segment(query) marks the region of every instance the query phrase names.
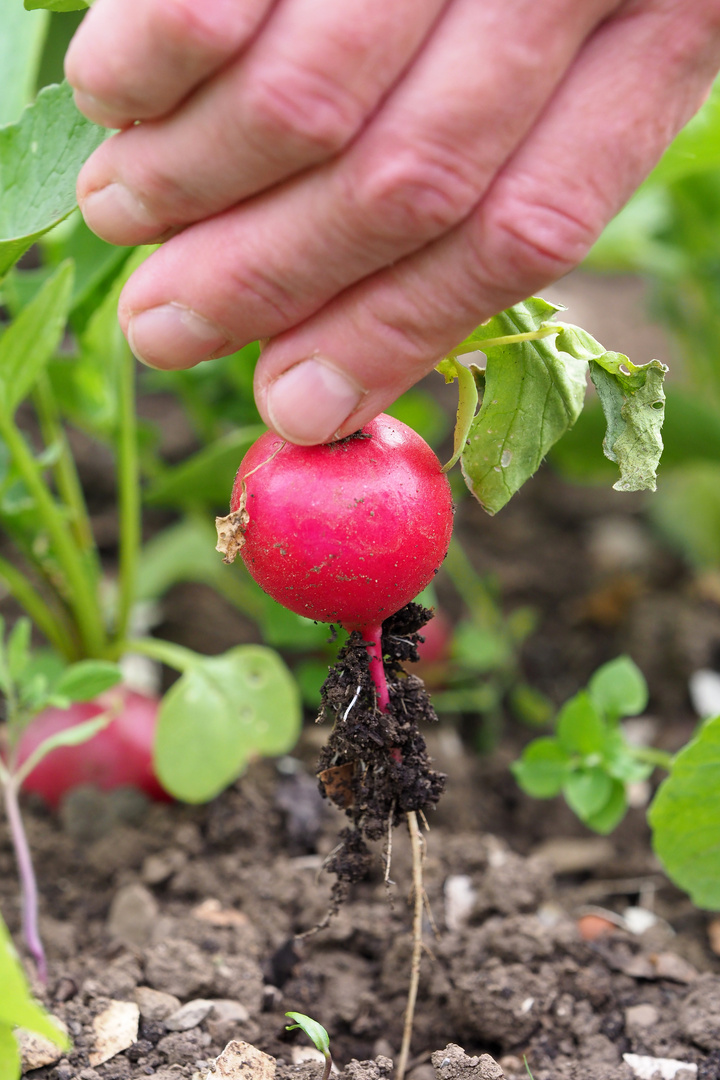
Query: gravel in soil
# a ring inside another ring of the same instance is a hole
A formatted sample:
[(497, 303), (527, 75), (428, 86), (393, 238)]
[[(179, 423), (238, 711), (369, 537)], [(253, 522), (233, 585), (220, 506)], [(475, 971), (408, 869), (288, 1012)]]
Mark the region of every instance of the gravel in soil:
[[(230, 1039), (243, 1039), (290, 1065), (304, 1039), (284, 1030), (286, 1009), (309, 1013), (329, 1029), (337, 1062), (396, 1055), (400, 1041), (411, 948), (409, 907), (410, 851), (403, 828), (393, 843), (390, 887), (385, 883), (382, 844), (377, 844), (367, 878), (351, 887), (349, 899), (325, 929), (309, 937), (296, 937), (321, 922), (330, 901), (331, 879), (321, 870), (335, 844), (342, 813), (321, 799), (313, 773), (300, 756), (255, 766), (235, 787), (207, 808), (182, 807), (115, 800), (119, 812), (108, 835), (87, 838), (77, 804), (91, 808), (86, 792), (75, 793), (60, 819), (30, 811), (28, 821), (43, 893), (42, 927), (50, 956), (50, 981), (41, 996), (74, 1037), (73, 1053), (32, 1073), (39, 1080), (134, 1080), (141, 1077), (190, 1078), (216, 1057)], [(545, 856), (519, 854), (496, 836), (456, 830), (441, 806), (431, 821), (424, 872), (430, 914), (410, 1075), (425, 1080), (430, 1054), (451, 1040), (473, 1055), (492, 1054), (510, 1078), (524, 1076), (524, 1054), (537, 1080), (627, 1080), (632, 1074), (621, 1055), (635, 1053), (695, 1063), (701, 1077), (714, 1077), (720, 1042), (720, 980), (710, 954), (682, 958), (683, 939), (665, 927), (638, 937), (620, 928), (589, 943), (577, 931), (577, 894), (597, 878), (591, 843), (584, 870), (558, 874)], [(93, 1064), (98, 1020), (114, 1002), (135, 1003), (140, 1017), (135, 1041), (105, 1062)], [(441, 739), (431, 745), (453, 782), (454, 760), (462, 763), (454, 794), (469, 803), (480, 801), (499, 779), (480, 763), (444, 753)], [(18, 918), (11, 850), (5, 833), (0, 839), (0, 903), (16, 935)], [(636, 856), (636, 877), (657, 883), (657, 871), (649, 854)], [(609, 840), (602, 873), (621, 858), (621, 846)], [(657, 906), (678, 901), (672, 889), (660, 882)], [(311, 763), (316, 748), (306, 745), (304, 757)]]

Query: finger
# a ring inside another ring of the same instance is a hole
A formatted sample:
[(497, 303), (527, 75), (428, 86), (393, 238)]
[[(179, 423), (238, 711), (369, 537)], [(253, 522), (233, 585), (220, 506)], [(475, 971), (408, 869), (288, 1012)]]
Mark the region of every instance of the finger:
[(690, 19), (634, 4), (595, 33), (529, 138), (507, 165), (476, 212), (454, 232), (418, 254), (351, 289), (304, 324), (276, 338), (264, 351), (256, 371), (256, 397), (263, 418), (286, 439), (307, 444), (343, 437), (364, 424), (432, 368), (439, 358), (486, 318), (561, 276), (579, 261), (604, 226), (656, 162), (666, 145), (701, 103), (720, 62), (720, 27), (711, 17)]
[(340, 5), (327, 0), (286, 0), (276, 8), (252, 48), (164, 121), (136, 126), (105, 142), (86, 164), (79, 177), (78, 198), (89, 226), (106, 240), (127, 244), (147, 242), (170, 228), (206, 218), (338, 152), (352, 139), (417, 49), (447, 0), (344, 0)]
[[(185, 367), (211, 354), (209, 340), (219, 349), (248, 338), (272, 336), (305, 318), (347, 286), (419, 247), (451, 228), (470, 212), (498, 167), (531, 124), (543, 100), (551, 93), (587, 32), (591, 9), (596, 18), (605, 5), (558, 0), (555, 6), (567, 14), (561, 35), (535, 0), (520, 0), (502, 6), (502, 19), (514, 16), (509, 26), (491, 25), (490, 5), (478, 5), (476, 0), (456, 0), (410, 75), (344, 158), (175, 237), (137, 272), (121, 297), (121, 321), (131, 334), (136, 351), (155, 366)], [(191, 323), (183, 309), (201, 313), (218, 328), (216, 339), (203, 334), (190, 342)], [(511, 48), (489, 52), (485, 65), (476, 65), (476, 41), (513, 39)], [(510, 100), (501, 75), (519, 90)]]
[(123, 128), (134, 121), (163, 116), (176, 106), (191, 90), (232, 57), (251, 39), (271, 5), (272, 0), (181, 0), (98, 0), (83, 20), (70, 45), (65, 58), (65, 74), (76, 91), (76, 102), (81, 111), (95, 122), (111, 128)]

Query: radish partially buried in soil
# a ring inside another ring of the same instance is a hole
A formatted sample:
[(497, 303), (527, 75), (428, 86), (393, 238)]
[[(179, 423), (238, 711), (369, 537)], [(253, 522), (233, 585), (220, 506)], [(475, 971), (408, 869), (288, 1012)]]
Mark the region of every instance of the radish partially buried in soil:
[(340, 624), (352, 633), (322, 689), (321, 717), (333, 720), (333, 731), (321, 758), (319, 775), (324, 793), (347, 811), (353, 822), (330, 866), (341, 883), (356, 880), (366, 871), (369, 856), (365, 838), (377, 839), (407, 814), (436, 804), (445, 778), (432, 771), (417, 720), (436, 718), (421, 681), (405, 674), (399, 662), (417, 659), (418, 632), (432, 613), (409, 602), (432, 580), (447, 552), (451, 534), (453, 510), (449, 484), (433, 451), (411, 428), (383, 414), (360, 431), (338, 442), (304, 448), (287, 443), (271, 432), (264, 435), (249, 449), (238, 470), (232, 495), (230, 516), (218, 519), (219, 549), (230, 562), (239, 552), (250, 574), (267, 593), (290, 609), (315, 620)]
[(51, 807), (57, 807), (67, 792), (81, 785), (92, 785), (104, 791), (126, 786), (136, 787), (154, 799), (169, 799), (154, 774), (152, 755), (159, 701), (123, 687), (116, 687), (92, 701), (72, 703), (67, 709), (49, 708), (35, 717), (23, 732), (18, 745), (18, 764), (22, 765), (42, 742), (62, 731), (109, 712), (115, 716), (107, 726), (82, 744), (59, 747), (47, 754), (29, 774), (23, 784), (23, 791), (39, 794)]

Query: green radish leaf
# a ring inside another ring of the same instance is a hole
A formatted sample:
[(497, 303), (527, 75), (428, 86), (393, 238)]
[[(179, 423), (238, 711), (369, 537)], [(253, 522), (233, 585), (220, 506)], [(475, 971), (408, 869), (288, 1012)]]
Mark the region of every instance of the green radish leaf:
[(697, 568), (715, 570), (720, 562), (720, 465), (709, 462), (696, 462), (663, 476), (663, 484), (650, 505), (650, 514), (654, 524), (676, 549), (680, 550)]
[(86, 120), (75, 107), (70, 86), (65, 83), (41, 89), (34, 104), (25, 109), (19, 121), (0, 129), (0, 278), (40, 236), (66, 217), (76, 207), (75, 188), (77, 176), (84, 161), (109, 133)]
[(290, 1031), (300, 1029), (308, 1036), (318, 1050), (327, 1057), (330, 1053), (330, 1045), (328, 1032), (321, 1024), (305, 1014), (290, 1011), (285, 1013), (286, 1016), (295, 1021), (295, 1023), (286, 1026), (286, 1030)]
[(218, 560), (215, 549), (216, 533), (207, 517), (189, 517), (157, 533), (141, 550), (138, 570), (137, 593), (139, 599), (155, 599), (165, 594), (170, 587), (180, 581), (202, 582), (212, 587), (249, 617), (257, 621), (264, 621), (266, 608), (265, 597), (240, 566), (229, 566)]
[(648, 818), (653, 834), (653, 846), (669, 877), (690, 895), (697, 907), (709, 910), (720, 910), (720, 758), (720, 716), (707, 721), (695, 736), (674, 758), (669, 776), (661, 784), (648, 813)]
[(596, 832), (605, 835), (613, 831), (623, 818), (627, 809), (627, 803), (624, 784), (613, 778), (610, 796), (600, 809), (584, 818), (584, 823)]
[(265, 426), (253, 425), (235, 430), (217, 440), (176, 466), (165, 469), (149, 486), (145, 494), (146, 500), (152, 505), (169, 506), (174, 508), (193, 505), (223, 507), (227, 504), (237, 468), (245, 452), (266, 430)]
[(14, 683), (19, 683), (28, 666), (30, 659), (30, 642), (32, 626), (30, 619), (21, 616), (9, 636), (7, 644), (7, 661), (10, 678)]
[(568, 804), (581, 820), (586, 822), (600, 811), (605, 808), (612, 796), (614, 782), (600, 765), (587, 768), (581, 768), (572, 773), (565, 782), (563, 786), (563, 794)]
[(0, 67), (3, 83), (0, 99), (0, 126), (15, 122), (35, 93), (38, 69), (48, 26), (48, 16), (42, 12), (29, 17), (22, 9), (17, 0), (0, 0), (0, 22), (2, 29), (0, 36)]
[(59, 0), (24, 0), (25, 9), (29, 11), (41, 9), (59, 13), (77, 11), (87, 9), (91, 4), (92, 0)]
[(65, 668), (57, 683), (53, 687), (53, 693), (63, 696), (72, 701), (89, 701), (118, 684), (122, 679), (122, 671), (116, 664), (106, 661), (88, 659), (79, 661)]
[(56, 348), (64, 330), (69, 306), (73, 276), (73, 264), (68, 261), (48, 280), (35, 297), (12, 322), (0, 339), (0, 407), (11, 416), (32, 389), (37, 379)]
[(21, 1062), (19, 1048), (10, 1025), (0, 1022), (0, 1076), (7, 1080), (21, 1080)]
[(475, 348), (486, 352), (485, 387), (481, 407), (471, 426), (466, 446), (461, 455), (462, 472), (470, 489), (488, 513), (495, 514), (537, 469), (550, 448), (574, 423), (581, 411), (585, 395), (587, 363), (558, 349), (554, 334), (537, 339), (484, 346), (484, 342), (513, 335), (534, 333), (542, 329), (560, 308), (535, 296), (503, 312), (476, 329), (462, 345), (462, 349)]
[(589, 362), (591, 378), (598, 394), (605, 417), (606, 427), (603, 449), (607, 458), (618, 465), (621, 477), (613, 486), (618, 491), (656, 490), (657, 467), (663, 450), (662, 431), (665, 407), (663, 384), (668, 368), (656, 359), (642, 365), (635, 365), (625, 355), (607, 351), (590, 335), (579, 327), (565, 325), (558, 336), (558, 347)]
[(546, 737), (534, 740), (527, 746), (520, 760), (512, 762), (511, 769), (520, 787), (528, 794), (537, 798), (552, 798), (560, 793), (569, 775), (571, 768), (571, 757), (554, 738)]
[(621, 729), (613, 729), (608, 731), (603, 757), (603, 765), (610, 776), (624, 783), (630, 783), (647, 779), (653, 771), (654, 765), (637, 760), (633, 755), (632, 748), (627, 742)]
[(155, 248), (136, 248), (125, 262), (100, 304), (89, 319), (80, 338), (80, 355), (71, 361), (61, 360), (50, 367), (51, 382), (61, 408), (71, 421), (94, 437), (106, 442), (114, 442), (119, 420), (119, 378), (126, 360), (128, 346), (117, 321), (117, 305), (120, 292), (130, 275)]
[[(107, 243), (92, 233), (80, 215), (75, 215), (62, 228), (52, 230), (41, 239), (40, 243), (45, 261), (52, 268), (68, 258), (72, 258), (75, 268), (75, 278), (70, 310), (70, 322), (77, 335), (82, 333), (94, 311), (100, 307), (128, 259), (137, 255), (137, 248), (120, 247)], [(19, 294), (28, 291), (24, 280), (43, 272), (42, 270), (26, 271), (14, 270), (9, 280)]]
[(479, 397), (477, 384), (472, 369), (463, 365), (456, 357), (448, 356), (435, 369), (444, 376), (446, 384), (452, 383), (457, 377), (459, 395), (454, 436), (454, 443), (453, 454), (449, 461), (443, 466), (443, 472), (448, 472), (456, 463), (466, 445), (472, 422), (476, 412)]
[(594, 704), (600, 713), (614, 720), (623, 717), (636, 716), (644, 711), (648, 702), (648, 688), (643, 674), (629, 656), (621, 656), (598, 668), (589, 681), (588, 692)]
[(70, 1044), (67, 1035), (60, 1030), (42, 1008), (32, 997), (13, 944), (4, 922), (0, 919), (0, 1023), (12, 1027), (24, 1027), (49, 1039), (64, 1050), (69, 1050)]
[(199, 803), (213, 798), (239, 775), (254, 756), (282, 754), (293, 748), (300, 731), (301, 712), (297, 687), (284, 663), (274, 651), (260, 646), (240, 646), (216, 657), (199, 657), (167, 692), (160, 707), (155, 747), (155, 769), (161, 783), (169, 793), (186, 802)]
[(556, 734), (558, 742), (568, 753), (586, 756), (602, 753), (606, 743), (607, 729), (588, 693), (582, 690), (566, 703), (561, 710), (556, 721)]

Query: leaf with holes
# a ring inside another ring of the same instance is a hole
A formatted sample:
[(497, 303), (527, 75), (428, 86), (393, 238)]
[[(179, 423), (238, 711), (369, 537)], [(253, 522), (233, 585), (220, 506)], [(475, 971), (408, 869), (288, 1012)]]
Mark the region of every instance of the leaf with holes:
[(167, 791), (184, 802), (197, 803), (213, 798), (237, 777), (254, 756), (284, 754), (294, 746), (300, 731), (301, 710), (297, 687), (288, 669), (274, 651), (260, 646), (248, 645), (235, 648), (217, 657), (198, 657), (165, 695), (160, 709), (155, 747), (155, 767), (158, 778)]
[(635, 365), (625, 355), (605, 350), (593, 337), (579, 327), (565, 325), (558, 336), (558, 347), (577, 357), (588, 361), (592, 381), (597, 391), (605, 418), (606, 430), (603, 446), (605, 456), (619, 466), (620, 478), (613, 486), (618, 491), (656, 490), (657, 469), (663, 448), (661, 433), (664, 419), (665, 399), (663, 384), (668, 368), (656, 359), (642, 365)]

